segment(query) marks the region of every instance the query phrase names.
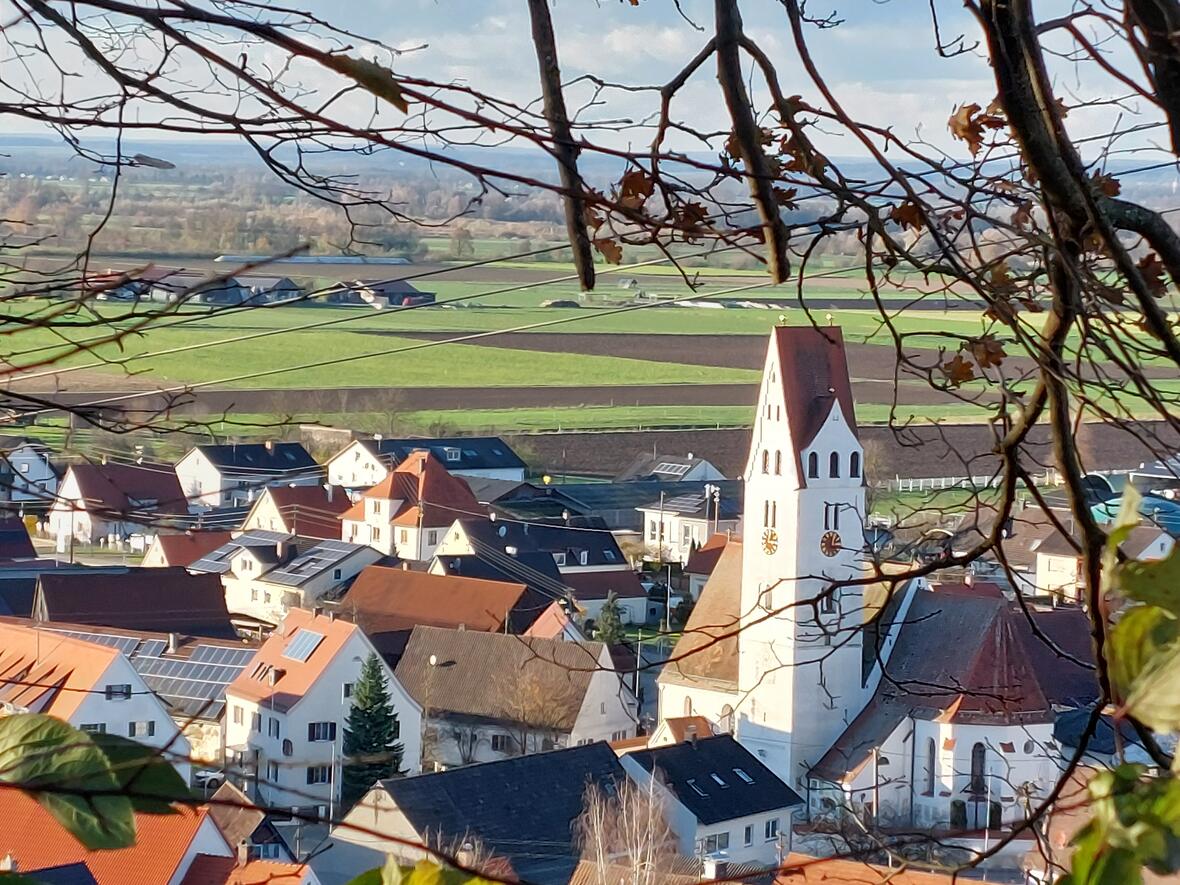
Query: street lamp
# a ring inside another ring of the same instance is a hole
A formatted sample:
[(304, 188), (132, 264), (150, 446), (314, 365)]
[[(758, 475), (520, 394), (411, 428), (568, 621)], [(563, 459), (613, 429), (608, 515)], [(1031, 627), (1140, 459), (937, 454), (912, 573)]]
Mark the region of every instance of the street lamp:
[(427, 660), (428, 666), (423, 711), (422, 716), (420, 740), (421, 750), (420, 754), (422, 762), (421, 767), (424, 773), (426, 769), (428, 742), (428, 725), (430, 692), (434, 671), (438, 664), (438, 657), (432, 653)]

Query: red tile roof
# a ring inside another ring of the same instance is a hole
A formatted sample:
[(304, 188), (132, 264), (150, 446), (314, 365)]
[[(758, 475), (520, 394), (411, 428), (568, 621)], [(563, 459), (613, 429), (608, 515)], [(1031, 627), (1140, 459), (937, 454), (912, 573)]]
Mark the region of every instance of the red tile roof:
[[(392, 524), (408, 527), (444, 528), (449, 526), (457, 519), (485, 515), (487, 511), (477, 500), (464, 480), (449, 473), (439, 460), (426, 451), (414, 451), (380, 482), (365, 492), (362, 498), (401, 501), (399, 509), (392, 516)], [(363, 520), (363, 511), (359, 502), (341, 518), (352, 520)]]
[(258, 859), (249, 861), (240, 867), (235, 858), (198, 854), (179, 885), (302, 885), (308, 878), (309, 868), (303, 864), (294, 864)]
[(616, 569), (607, 571), (565, 573), (561, 574), (561, 580), (572, 589), (576, 600), (592, 600), (605, 599), (612, 592), (620, 599), (645, 597), (646, 593), (637, 575), (628, 569)]
[(806, 482), (801, 456), (827, 418), (833, 403), (839, 404), (847, 424), (855, 435), (857, 431), (853, 397), (841, 327), (792, 327), (780, 326), (773, 329), (771, 346), (777, 350), (781, 385), (800, 482)]
[(156, 535), (157, 541), (164, 558), (165, 566), (175, 566), (186, 567), (231, 540), (233, 533), (226, 531), (190, 531), (182, 533)]
[(712, 535), (700, 548), (693, 551), (684, 567), (684, 572), (691, 574), (706, 575), (711, 574), (731, 537), (728, 533), (720, 533)]
[(333, 487), (331, 494), (320, 484), (273, 486), (266, 488), (247, 517), (245, 524), (250, 526), (250, 519), (266, 499), (272, 501), (284, 522), (283, 530), (305, 537), (337, 540), (341, 538), (340, 525), (341, 515), (350, 508), (351, 503), (344, 489), (340, 487)]
[[(80, 844), (29, 795), (14, 789), (2, 789), (0, 795), (0, 856), (11, 855), (19, 870), (34, 870), (74, 863), (84, 862), (99, 885), (167, 885), (180, 871), (180, 865), (207, 817), (207, 810), (176, 806), (176, 813), (167, 815), (135, 814), (136, 844), (128, 848), (103, 851), (89, 851)], [(220, 840), (215, 827), (210, 820), (207, 828)], [(229, 846), (222, 841), (228, 855)]]
[[(359, 627), (353, 623), (300, 609), (291, 609), (279, 629), (274, 632), (261, 647), (250, 663), (227, 688), (227, 694), (260, 702), (273, 703), (276, 708), (285, 711), (294, 706), (315, 682)], [(304, 661), (284, 656), (283, 652), (300, 628), (317, 633), (325, 637)], [(278, 675), (272, 686), (271, 671)]]
[(74, 473), (80, 491), (82, 508), (89, 512), (104, 514), (120, 515), (139, 510), (149, 510), (163, 514), (184, 514), (188, 512), (188, 503), (172, 465), (143, 463), (138, 465), (79, 463), (70, 466), (68, 473)]
[(774, 885), (809, 885), (813, 883), (825, 885), (952, 885), (957, 879), (947, 874), (882, 867), (859, 861), (816, 857), (799, 854), (790, 854), (784, 863)]
[(117, 649), (34, 628), (9, 624), (0, 624), (0, 700), (31, 712), (46, 713), (67, 721), (91, 692), (96, 690), (103, 675), (120, 654)]

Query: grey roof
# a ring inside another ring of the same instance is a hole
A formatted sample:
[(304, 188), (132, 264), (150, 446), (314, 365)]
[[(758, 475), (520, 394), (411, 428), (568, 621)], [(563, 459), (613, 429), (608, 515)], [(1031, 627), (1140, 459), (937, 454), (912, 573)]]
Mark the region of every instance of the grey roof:
[(626, 777), (614, 753), (606, 743), (598, 742), (583, 746), (457, 768), (442, 772), (381, 781), (381, 785), (418, 834), (445, 845), (468, 838), (475, 838), (496, 856), (508, 859), (520, 880), (545, 885), (565, 885), (576, 866), (580, 852), (575, 840), (574, 823), (582, 811), (587, 787), (592, 783), (609, 793)]
[(369, 548), (363, 545), (340, 541), (324, 540), (300, 553), (290, 560), (265, 574), (265, 582), (290, 586), (300, 586), (332, 569), (358, 552)]
[[(666, 513), (683, 517), (714, 518), (714, 506), (712, 501), (708, 499), (702, 487), (700, 491), (685, 491), (676, 490), (675, 494), (665, 494), (662, 501), (658, 498), (650, 500), (637, 509), (652, 511), (661, 510)], [(742, 515), (742, 497), (723, 493), (720, 497), (719, 516), (721, 520), (736, 520)]]
[(498, 499), (515, 497), (524, 485), (531, 490), (538, 488), (522, 480), (513, 480), (501, 479), (478, 476), (465, 477), (465, 481), (478, 502), (485, 504), (495, 503)]
[[(569, 560), (585, 566), (624, 566), (626, 561), (613, 534), (608, 530), (579, 528), (548, 524), (532, 524), (506, 520), (464, 519), (459, 521), (469, 538), (476, 539), (501, 552), (513, 547), (519, 553), (535, 552), (564, 553)], [(581, 556), (584, 552), (587, 560), (582, 564)]]
[(268, 547), (276, 548), (279, 543), (289, 543), (295, 540), (296, 536), (289, 533), (260, 530), (253, 530), (243, 533), (207, 554), (188, 566), (189, 571), (220, 574), (227, 573), (230, 567), (229, 561), (232, 556), (243, 549), (249, 548), (257, 550)]
[(473, 555), (437, 556), (431, 566), (437, 566), (437, 570), (446, 575), (520, 583), (549, 598), (567, 598), (568, 591), (551, 553), (545, 552), (528, 552), (509, 555), (491, 546), (479, 542)]
[(668, 481), (677, 481), (691, 470), (702, 465), (709, 467), (716, 474), (721, 475), (719, 470), (703, 458), (660, 454), (641, 454), (626, 468), (615, 477), (616, 482), (663, 480)]
[(195, 447), (220, 469), (259, 471), (265, 473), (282, 473), (294, 471), (304, 474), (319, 470), (319, 465), (299, 442), (278, 442), (269, 444), (261, 443), (214, 445), (199, 445)]
[[(543, 726), (556, 732), (569, 732), (574, 726), (592, 678), (602, 665), (604, 645), (597, 642), (577, 642), (433, 627), (415, 626), (394, 674), (415, 700), (437, 713)], [(428, 660), (435, 655), (437, 664), (432, 668)]]
[(169, 708), (172, 716), (218, 721), (224, 712), (226, 688), (252, 660), (258, 649), (236, 642), (185, 636), (177, 652), (168, 652), (168, 634), (135, 631), (97, 630), (83, 626), (44, 624), (43, 628), (79, 639), (114, 648), (126, 657), (148, 686)]
[(706, 825), (790, 807), (804, 802), (800, 796), (728, 734), (657, 747), (632, 753), (628, 757), (649, 773), (655, 771), (665, 785), (699, 822)]
[(729, 505), (739, 514), (744, 494), (744, 483), (740, 480), (715, 480), (708, 481), (673, 482), (647, 481), (565, 484), (549, 487), (555, 492), (571, 500), (586, 513), (640, 508), (659, 500), (662, 491), (665, 495), (665, 501), (677, 496), (696, 494), (703, 495), (704, 485), (714, 485), (720, 488), (723, 513)]
[[(361, 440), (362, 444), (375, 456), (383, 456), (394, 467), (414, 451), (425, 450), (431, 452), (450, 472), (477, 469), (524, 469), (526, 464), (501, 437), (448, 437), (444, 438), (412, 438), (394, 439), (390, 438)], [(448, 449), (453, 453), (457, 450), (457, 457), (448, 457)]]

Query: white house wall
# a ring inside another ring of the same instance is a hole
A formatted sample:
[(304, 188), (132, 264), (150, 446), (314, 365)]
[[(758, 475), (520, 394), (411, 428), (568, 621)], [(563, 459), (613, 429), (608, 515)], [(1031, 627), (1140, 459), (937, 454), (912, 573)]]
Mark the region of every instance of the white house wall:
[(235, 857), (235, 851), (228, 843), (211, 817), (205, 815), (169, 881), (169, 885), (179, 885), (184, 881), (189, 869), (199, 854), (223, 857)]

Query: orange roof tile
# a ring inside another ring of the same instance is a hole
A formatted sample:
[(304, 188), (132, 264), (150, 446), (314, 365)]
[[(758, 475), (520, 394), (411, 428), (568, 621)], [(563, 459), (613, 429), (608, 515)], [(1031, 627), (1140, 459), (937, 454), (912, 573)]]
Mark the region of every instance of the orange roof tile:
[(67, 721), (90, 692), (96, 690), (103, 675), (120, 654), (117, 649), (30, 627), (0, 623), (0, 700), (25, 710), (49, 714)]
[[(135, 814), (136, 844), (128, 848), (103, 851), (91, 851), (82, 846), (30, 795), (15, 789), (0, 790), (0, 819), (5, 822), (0, 828), (0, 856), (11, 855), (20, 871), (84, 862), (99, 885), (125, 885), (131, 881), (139, 885), (165, 885), (172, 880), (207, 816), (207, 810), (177, 806), (177, 813), (166, 815)], [(208, 829), (217, 834), (210, 820)], [(221, 840), (228, 855), (229, 846)]]
[(808, 883), (822, 883), (826, 885), (950, 885), (955, 881), (950, 875), (921, 871), (892, 869), (859, 861), (817, 857), (793, 853), (785, 860), (775, 881), (775, 885), (804, 885)]
[[(227, 694), (260, 702), (273, 703), (277, 709), (288, 710), (298, 702), (319, 677), (352, 635), (360, 629), (353, 623), (300, 609), (291, 609), (280, 627), (265, 642), (250, 663), (227, 688)], [(323, 639), (303, 661), (284, 656), (284, 651), (300, 628), (323, 635)], [(277, 675), (272, 685), (271, 672)]]
[(307, 880), (309, 867), (302, 864), (291, 864), (259, 859), (249, 861), (243, 866), (238, 865), (236, 858), (198, 854), (191, 865), (180, 885), (301, 885)]
[[(363, 498), (398, 501), (403, 505), (392, 516), (392, 522), (397, 525), (411, 527), (446, 528), (458, 518), (486, 515), (486, 508), (480, 505), (464, 480), (451, 474), (440, 461), (427, 451), (414, 451), (380, 482), (365, 492)], [(343, 518), (354, 519), (352, 515), (350, 510)]]

